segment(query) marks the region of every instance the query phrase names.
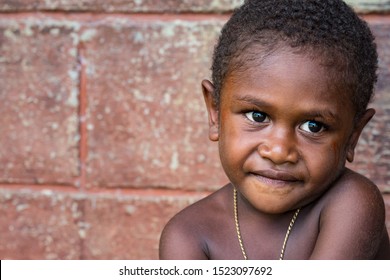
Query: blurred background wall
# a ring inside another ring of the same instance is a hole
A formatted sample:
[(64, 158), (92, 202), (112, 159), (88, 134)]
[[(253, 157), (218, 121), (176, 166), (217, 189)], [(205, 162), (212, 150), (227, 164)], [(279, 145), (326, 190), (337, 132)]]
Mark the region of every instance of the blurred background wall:
[[(211, 53), (220, 29), (233, 9), (243, 2), (239, 0), (165, 0), (124, 0), (0, 0), (0, 259), (158, 259), (158, 242), (160, 233), (167, 220), (182, 208), (220, 187), (226, 180), (220, 168), (216, 144), (208, 141), (207, 120), (201, 93), (200, 80), (210, 77)], [(387, 225), (390, 229), (390, 1), (349, 1), (369, 23), (376, 35), (380, 58), (380, 76), (373, 105), (378, 113), (364, 133), (358, 147), (358, 155), (353, 167), (375, 181), (383, 193), (387, 207)]]

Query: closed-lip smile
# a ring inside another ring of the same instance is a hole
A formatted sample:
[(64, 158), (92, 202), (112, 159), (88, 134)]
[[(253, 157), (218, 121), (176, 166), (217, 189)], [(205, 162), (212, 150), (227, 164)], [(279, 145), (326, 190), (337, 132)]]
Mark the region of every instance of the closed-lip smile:
[(269, 169), (267, 170), (260, 170), (252, 172), (250, 173), (253, 175), (259, 179), (259, 180), (269, 184), (283, 185), (288, 184), (300, 182), (301, 180), (294, 175), (288, 172), (276, 170)]

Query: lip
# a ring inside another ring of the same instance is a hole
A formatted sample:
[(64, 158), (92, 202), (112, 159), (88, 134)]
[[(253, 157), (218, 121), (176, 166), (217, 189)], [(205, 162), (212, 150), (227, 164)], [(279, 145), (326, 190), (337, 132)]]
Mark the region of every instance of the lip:
[(283, 185), (301, 182), (301, 180), (296, 176), (288, 172), (276, 170), (268, 169), (270, 170), (260, 170), (252, 172), (250, 173), (254, 176), (261, 181), (268, 184), (275, 185)]

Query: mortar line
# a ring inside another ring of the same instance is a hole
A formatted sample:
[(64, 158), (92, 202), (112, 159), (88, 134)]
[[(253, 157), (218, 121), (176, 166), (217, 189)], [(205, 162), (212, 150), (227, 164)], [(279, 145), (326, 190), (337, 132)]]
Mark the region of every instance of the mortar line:
[(79, 132), (80, 136), (79, 145), (79, 170), (80, 174), (79, 181), (79, 187), (83, 192), (86, 188), (86, 170), (88, 151), (88, 141), (87, 118), (87, 79), (86, 75), (85, 52), (85, 47), (83, 43), (78, 44), (78, 61), (80, 69), (79, 70)]
[(22, 190), (27, 190), (37, 192), (51, 191), (58, 194), (64, 194), (75, 195), (80, 194), (88, 196), (100, 195), (127, 196), (139, 196), (143, 197), (162, 196), (171, 196), (175, 197), (186, 196), (205, 196), (213, 192), (212, 190), (186, 190), (183, 188), (179, 188), (173, 189), (158, 187), (148, 188), (136, 187), (132, 186), (126, 187), (110, 187), (98, 188), (100, 187), (92, 188), (87, 188), (83, 190), (72, 185), (63, 185), (49, 184), (37, 185), (33, 184), (0, 184), (0, 191), (4, 190), (8, 190), (12, 192), (18, 192)]

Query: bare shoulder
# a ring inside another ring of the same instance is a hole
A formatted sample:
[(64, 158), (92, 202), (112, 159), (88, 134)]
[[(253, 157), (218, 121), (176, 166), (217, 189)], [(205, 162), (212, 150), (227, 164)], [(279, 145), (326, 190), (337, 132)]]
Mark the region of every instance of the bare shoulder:
[(224, 215), (226, 215), (226, 189), (229, 186), (226, 186), (193, 204), (187, 207), (175, 215), (166, 225), (161, 235), (160, 242), (159, 255), (160, 259), (208, 259), (209, 255), (207, 241), (216, 229), (216, 224), (224, 220)]
[(377, 211), (381, 215), (383, 219), (385, 214), (384, 209), (384, 204), (382, 196), (379, 190), (375, 184), (367, 178), (360, 174), (348, 169), (346, 170), (333, 185), (325, 196), (325, 207), (331, 207), (334, 205), (342, 204), (346, 207), (354, 207), (358, 205), (360, 206), (354, 211), (365, 213), (368, 211)]
[(365, 177), (348, 169), (346, 170), (328, 191), (321, 200), (322, 206), (320, 220), (320, 232), (312, 258), (331, 259), (364, 259), (389, 258), (390, 252), (387, 231), (385, 225), (385, 207), (382, 195), (375, 184)]

